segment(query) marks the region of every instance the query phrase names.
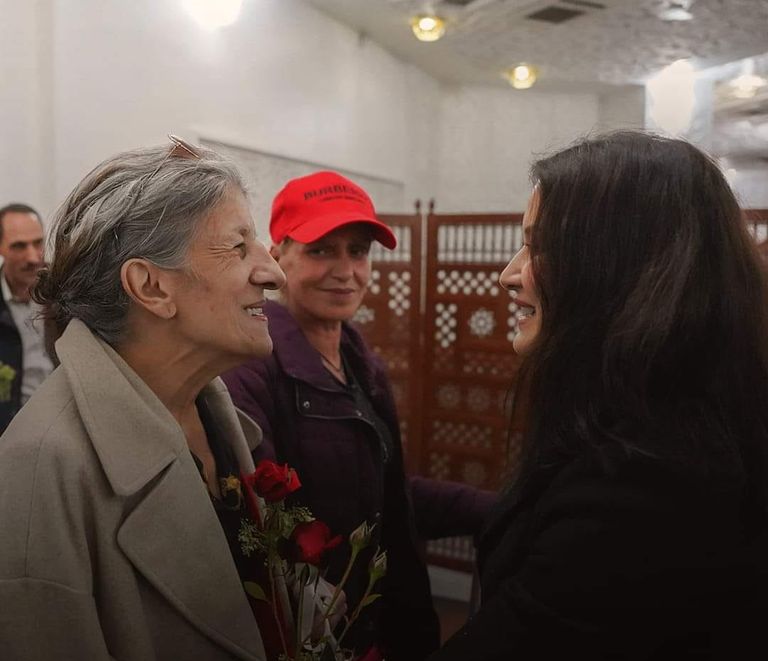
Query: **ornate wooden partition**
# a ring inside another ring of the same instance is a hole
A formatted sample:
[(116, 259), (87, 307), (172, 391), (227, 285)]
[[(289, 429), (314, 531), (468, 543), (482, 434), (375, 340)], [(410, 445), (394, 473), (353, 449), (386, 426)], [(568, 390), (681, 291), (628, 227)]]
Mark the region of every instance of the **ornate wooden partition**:
[(372, 244), (372, 274), (368, 293), (354, 320), (371, 347), (385, 362), (393, 389), (399, 417), (408, 472), (419, 473), (418, 459), (420, 455), (422, 369), (421, 364), (422, 323), (420, 310), (422, 289), (422, 217), (419, 212), (412, 215), (380, 215), (379, 217), (391, 227), (398, 240), (397, 248), (392, 251), (384, 249), (377, 243)]
[[(516, 331), (515, 300), (497, 284), (501, 271), (522, 243), (521, 214), (465, 215), (427, 215), (426, 225), (419, 214), (382, 216), (398, 235), (398, 248), (390, 253), (374, 243), (372, 283), (365, 302), (355, 319), (370, 345), (386, 362), (395, 393), (406, 450), (409, 471), (438, 479), (449, 479), (488, 489), (497, 489), (517, 449), (515, 429), (509, 434), (508, 396), (518, 364), (510, 343)], [(427, 546), (429, 562), (472, 572), (474, 560), (472, 538), (450, 538), (430, 542)], [(746, 210), (743, 216), (758, 243), (768, 257), (768, 210)]]
[[(509, 434), (509, 416), (504, 412), (517, 362), (510, 344), (516, 330), (515, 301), (498, 285), (498, 275), (521, 244), (521, 214), (485, 215), (428, 215), (426, 244), (422, 241), (424, 221), (419, 213), (406, 216), (381, 216), (398, 235), (398, 249), (387, 252), (374, 243), (372, 280), (368, 296), (354, 319), (372, 347), (385, 360), (394, 388), (406, 450), (409, 471), (438, 479), (450, 479), (489, 489), (498, 488), (510, 447), (515, 450), (515, 438)], [(468, 537), (430, 541), (427, 552), (432, 563), (471, 571), (474, 559), (473, 543)]]
[[(429, 477), (453, 480), (488, 489), (498, 489), (509, 460), (513, 460), (517, 447), (515, 434), (510, 434), (509, 394), (518, 363), (511, 344), (517, 327), (516, 305), (510, 293), (500, 287), (498, 280), (503, 269), (522, 243), (521, 214), (498, 215), (432, 215), (428, 217), (425, 290), (424, 351), (427, 367), (423, 375), (421, 472)], [(472, 538), (448, 538), (429, 542), (427, 548), (429, 560), (434, 564), (471, 571), (475, 562)]]
[(510, 293), (501, 288), (498, 282), (501, 272), (521, 244), (521, 215), (435, 215), (428, 216), (424, 334), (424, 352), (428, 367), (423, 376), (422, 452), (420, 465), (424, 474), (439, 479), (449, 479), (488, 489), (497, 489), (503, 471), (509, 438), (508, 393), (518, 363), (511, 346), (516, 329), (516, 305)]

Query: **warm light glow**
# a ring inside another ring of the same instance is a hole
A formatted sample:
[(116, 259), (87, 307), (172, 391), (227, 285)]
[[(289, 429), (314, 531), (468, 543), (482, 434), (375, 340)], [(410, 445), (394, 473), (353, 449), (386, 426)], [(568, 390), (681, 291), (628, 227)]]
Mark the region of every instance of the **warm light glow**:
[(515, 89), (527, 89), (533, 86), (537, 79), (537, 71), (535, 67), (522, 63), (505, 71), (503, 75)]
[(768, 81), (764, 78), (750, 74), (743, 74), (733, 80), (729, 83), (730, 91), (733, 96), (740, 99), (746, 99), (754, 97), (758, 89), (768, 84)]
[(689, 10), (690, 6), (690, 0), (673, 0), (669, 2), (668, 6), (660, 11), (659, 16), (662, 20), (669, 21), (686, 21), (690, 20), (694, 17)]
[(682, 135), (690, 128), (695, 104), (695, 89), (696, 75), (693, 65), (687, 60), (678, 60), (668, 66), (647, 82), (647, 89), (649, 97), (649, 115), (655, 126), (674, 136)]
[(205, 29), (214, 29), (230, 25), (236, 21), (239, 15), (242, 4), (242, 0), (184, 0), (184, 5), (186, 9), (195, 20)]
[(444, 20), (437, 16), (433, 15), (420, 15), (412, 18), (410, 22), (414, 34), (419, 41), (431, 42), (436, 41), (442, 37), (445, 33), (445, 24)]

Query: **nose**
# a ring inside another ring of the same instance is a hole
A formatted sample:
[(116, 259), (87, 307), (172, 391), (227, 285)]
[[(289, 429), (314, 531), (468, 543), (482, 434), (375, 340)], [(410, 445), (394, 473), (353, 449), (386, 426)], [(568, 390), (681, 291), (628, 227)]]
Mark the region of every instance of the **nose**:
[(25, 248), (25, 259), (28, 263), (33, 264), (37, 264), (42, 262), (42, 256), (43, 252), (41, 247), (30, 244)]
[(331, 273), (333, 277), (339, 280), (346, 281), (353, 277), (356, 262), (353, 257), (343, 252), (335, 261)]
[(286, 276), (282, 269), (271, 255), (264, 245), (258, 242), (254, 264), (249, 278), (251, 283), (262, 287), (265, 289), (276, 290), (282, 288), (286, 282)]
[(521, 271), (524, 260), (524, 256), (527, 250), (526, 246), (522, 246), (515, 254), (503, 270), (499, 278), (499, 283), (504, 289), (509, 290), (518, 289), (521, 285)]

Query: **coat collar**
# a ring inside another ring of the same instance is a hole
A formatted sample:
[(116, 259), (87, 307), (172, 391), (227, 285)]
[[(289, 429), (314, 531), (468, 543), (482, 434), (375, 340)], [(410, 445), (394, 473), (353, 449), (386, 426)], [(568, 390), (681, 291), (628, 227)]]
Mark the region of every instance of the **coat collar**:
[[(273, 356), (285, 372), (291, 377), (308, 383), (318, 388), (332, 391), (345, 389), (324, 367), (319, 353), (309, 342), (298, 324), (286, 307), (275, 301), (266, 301), (265, 312), (269, 320), (269, 328), (273, 343)], [(375, 389), (373, 366), (376, 360), (367, 348), (359, 333), (348, 323), (342, 321), (341, 346), (345, 356), (352, 364), (356, 377), (367, 390)]]
[[(109, 481), (116, 494), (123, 496), (131, 495), (141, 489), (172, 461), (188, 451), (185, 437), (176, 420), (144, 382), (110, 346), (95, 337), (80, 320), (71, 321), (62, 337), (56, 342), (56, 350), (73, 392), (81, 418)], [(224, 438), (230, 439), (244, 470), (252, 470), (250, 460), (239, 448), (257, 446), (261, 439), (261, 430), (248, 418), (244, 428), (238, 421), (238, 416), (231, 404), (224, 384), (218, 377), (201, 392)], [(132, 452), (124, 451), (128, 442)]]
[[(156, 396), (110, 346), (95, 337), (82, 322), (73, 319), (55, 346), (71, 387), (83, 425), (112, 488), (118, 496), (134, 496), (136, 503), (117, 532), (117, 543), (136, 569), (195, 627), (239, 658), (254, 661), (264, 659), (263, 645), (221, 527), (178, 424)], [(216, 379), (201, 392), (221, 434), (232, 446), (243, 471), (253, 471), (249, 445), (222, 380)], [(256, 442), (254, 424), (250, 424), (251, 443)]]

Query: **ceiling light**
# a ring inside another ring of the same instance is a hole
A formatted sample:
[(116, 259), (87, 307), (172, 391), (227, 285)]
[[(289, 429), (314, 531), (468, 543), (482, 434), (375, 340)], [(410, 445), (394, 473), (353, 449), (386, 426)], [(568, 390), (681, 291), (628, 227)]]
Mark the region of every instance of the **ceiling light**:
[(752, 74), (743, 74), (729, 82), (729, 86), (732, 96), (741, 99), (748, 99), (755, 96), (759, 88), (765, 86), (768, 82), (766, 79)]
[(436, 41), (442, 37), (445, 33), (445, 21), (441, 18), (435, 15), (419, 15), (413, 17), (410, 22), (414, 34), (419, 41), (430, 42)]
[(502, 74), (515, 89), (527, 89), (533, 86), (537, 79), (537, 69), (531, 65), (521, 63), (507, 70)]
[(235, 22), (239, 15), (242, 4), (242, 0), (184, 0), (185, 7), (191, 16), (205, 29), (214, 29), (226, 26)]
[(658, 15), (662, 20), (671, 22), (680, 21), (686, 21), (690, 20), (694, 17), (689, 10), (691, 4), (690, 0), (670, 0), (665, 8), (662, 9)]

